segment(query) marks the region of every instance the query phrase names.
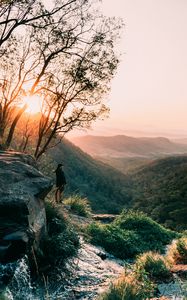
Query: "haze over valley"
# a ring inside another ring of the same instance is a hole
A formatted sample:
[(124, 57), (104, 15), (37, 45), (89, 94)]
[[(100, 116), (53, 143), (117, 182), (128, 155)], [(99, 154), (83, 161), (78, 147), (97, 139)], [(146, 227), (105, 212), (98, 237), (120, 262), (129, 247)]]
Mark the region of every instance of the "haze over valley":
[(125, 173), (129, 172), (154, 160), (160, 158), (175, 155), (187, 154), (187, 144), (177, 143), (167, 138), (161, 137), (139, 137), (137, 138), (123, 135), (109, 136), (90, 136), (84, 136), (71, 138), (71, 141), (81, 149), (95, 158), (109, 164), (114, 167)]

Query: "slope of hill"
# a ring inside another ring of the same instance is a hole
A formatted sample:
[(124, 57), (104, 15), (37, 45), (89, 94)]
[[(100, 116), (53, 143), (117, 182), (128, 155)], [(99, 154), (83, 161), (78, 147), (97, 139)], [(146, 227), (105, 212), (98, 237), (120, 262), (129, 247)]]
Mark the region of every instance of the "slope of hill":
[(131, 177), (134, 183), (133, 186), (133, 207), (141, 210), (147, 213), (158, 222), (175, 229), (187, 229), (187, 160), (187, 156), (178, 156), (174, 157), (170, 157), (158, 160), (145, 167), (143, 167)]
[(99, 160), (106, 164), (107, 164), (118, 170), (126, 175), (127, 175), (138, 170), (141, 167), (147, 165), (154, 160), (154, 159), (143, 157), (96, 157), (98, 156), (94, 157), (94, 158)]
[(185, 145), (187, 144), (187, 138), (179, 138), (171, 140), (175, 143), (179, 143)]
[(140, 138), (131, 137), (122, 135), (117, 135), (115, 136), (111, 136), (107, 137), (101, 136), (86, 136), (73, 138), (72, 142), (86, 152), (93, 156), (101, 156), (107, 157), (105, 156), (114, 157), (141, 157), (152, 158), (160, 156), (175, 154), (187, 153), (187, 145), (177, 144), (172, 142), (168, 139), (163, 137), (151, 138), (144, 137)]
[(159, 159), (147, 164), (127, 176), (119, 172), (113, 168), (105, 164), (94, 159), (65, 139), (61, 144), (50, 150), (50, 155), (55, 162), (55, 167), (57, 163), (63, 162), (68, 184), (66, 188), (66, 195), (70, 195), (73, 193), (78, 193), (87, 197), (91, 202), (92, 207), (95, 212), (118, 213), (123, 207), (132, 207), (143, 211), (147, 213), (156, 221), (174, 229), (187, 229), (187, 156), (176, 156)]
[(54, 161), (58, 163), (63, 162), (68, 184), (66, 190), (66, 194), (78, 193), (82, 195), (87, 197), (91, 202), (92, 207), (94, 211), (114, 213), (118, 213), (123, 207), (128, 206), (131, 200), (130, 183), (129, 179), (123, 174), (109, 166), (102, 163), (93, 159), (92, 157), (88, 155), (68, 141), (64, 139), (62, 143), (58, 144), (58, 145), (49, 151), (50, 155)]

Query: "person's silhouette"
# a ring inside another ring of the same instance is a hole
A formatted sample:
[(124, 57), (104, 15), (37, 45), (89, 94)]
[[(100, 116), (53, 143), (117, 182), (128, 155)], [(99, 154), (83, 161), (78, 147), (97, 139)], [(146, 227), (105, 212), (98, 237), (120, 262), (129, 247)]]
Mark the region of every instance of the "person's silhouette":
[(61, 197), (64, 190), (65, 184), (66, 184), (66, 180), (64, 172), (62, 168), (63, 166), (62, 164), (58, 164), (56, 171), (55, 170), (56, 176), (56, 186), (57, 188), (55, 193), (55, 197), (56, 203), (60, 203)]

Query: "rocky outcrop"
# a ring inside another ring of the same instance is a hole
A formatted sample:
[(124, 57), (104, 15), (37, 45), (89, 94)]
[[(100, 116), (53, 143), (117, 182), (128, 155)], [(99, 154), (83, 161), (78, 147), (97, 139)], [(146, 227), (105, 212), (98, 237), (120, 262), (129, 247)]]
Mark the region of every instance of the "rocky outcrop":
[(10, 263), (22, 257), (31, 247), (31, 246), (38, 247), (41, 237), (46, 234), (46, 220), (44, 204), (43, 200), (52, 187), (52, 183), (50, 179), (43, 176), (41, 172), (37, 168), (36, 162), (31, 156), (13, 152), (6, 152), (0, 151), (0, 263)]

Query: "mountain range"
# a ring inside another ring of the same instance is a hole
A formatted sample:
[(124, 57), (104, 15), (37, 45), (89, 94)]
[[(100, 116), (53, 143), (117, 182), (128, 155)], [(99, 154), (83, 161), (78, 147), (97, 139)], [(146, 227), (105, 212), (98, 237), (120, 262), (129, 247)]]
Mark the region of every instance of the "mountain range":
[(103, 162), (108, 164), (122, 172), (126, 174), (137, 169), (142, 166), (156, 159), (165, 157), (173, 155), (178, 155), (187, 153), (187, 144), (176, 143), (166, 138), (162, 137), (153, 138), (147, 137), (137, 138), (123, 135), (111, 136), (107, 137), (101, 136), (89, 136), (91, 135), (73, 138), (72, 137), (72, 142), (86, 152), (95, 158), (100, 160)]
[(97, 156), (97, 157), (101, 156), (122, 157), (149, 157), (153, 158), (159, 156), (169, 155), (174, 154), (180, 154), (186, 152), (187, 154), (187, 146), (183, 144), (175, 143), (168, 139), (164, 137), (151, 138), (149, 137), (143, 137), (139, 138), (122, 135), (112, 136), (107, 137), (105, 136), (93, 136), (89, 135), (87, 136), (77, 137), (72, 139), (72, 142), (86, 152), (93, 156)]

